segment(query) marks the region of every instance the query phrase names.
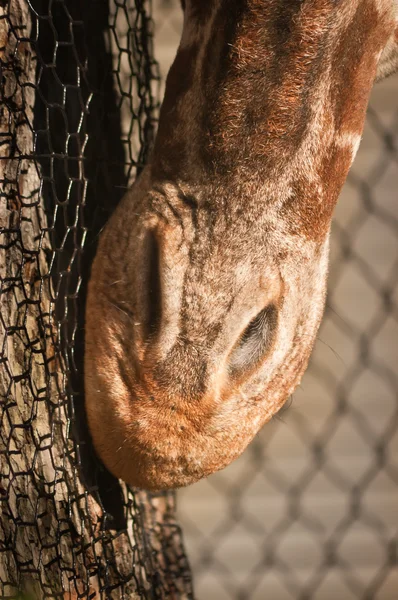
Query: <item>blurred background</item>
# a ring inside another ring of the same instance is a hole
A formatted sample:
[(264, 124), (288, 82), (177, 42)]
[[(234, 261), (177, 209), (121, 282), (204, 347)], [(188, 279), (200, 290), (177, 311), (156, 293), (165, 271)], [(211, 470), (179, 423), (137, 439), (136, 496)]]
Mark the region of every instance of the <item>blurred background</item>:
[[(336, 210), (332, 232), (329, 290), (326, 313), (308, 371), (285, 409), (264, 428), (241, 458), (225, 470), (178, 493), (178, 509), (190, 561), (198, 600), (355, 600), (398, 600), (398, 401), (398, 192), (398, 79), (396, 75), (377, 85), (373, 91), (361, 146)], [(155, 50), (163, 81), (176, 52), (182, 25), (182, 13), (179, 0), (154, 0)]]

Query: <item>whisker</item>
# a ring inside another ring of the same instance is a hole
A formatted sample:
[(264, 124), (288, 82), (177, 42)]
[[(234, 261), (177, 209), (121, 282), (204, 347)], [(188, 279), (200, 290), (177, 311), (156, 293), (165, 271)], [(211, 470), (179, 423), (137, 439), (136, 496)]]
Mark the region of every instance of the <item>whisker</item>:
[(286, 424), (285, 417), (285, 413), (291, 408), (294, 398), (292, 393), (281, 407), (280, 410), (275, 413), (272, 418), (277, 420), (283, 423), (284, 424)]
[(128, 312), (124, 310), (119, 306), (108, 299), (107, 298), (108, 303), (119, 311), (123, 314), (126, 315), (129, 319), (131, 321), (133, 320), (133, 316)]
[(109, 284), (109, 287), (115, 285), (119, 283), (124, 283), (124, 280), (118, 279), (120, 280), (117, 280)]
[(341, 363), (345, 366), (347, 365), (346, 361), (342, 358), (336, 350), (326, 342), (323, 340), (322, 340), (318, 335), (316, 339), (330, 349), (335, 356), (339, 359)]
[[(320, 342), (330, 349), (335, 356), (339, 359), (344, 366), (348, 365), (347, 364), (346, 361), (342, 358), (336, 350), (321, 338), (317, 335), (315, 340)], [(312, 337), (310, 334), (302, 333), (300, 333), (300, 337)]]
[(332, 305), (327, 302), (326, 301), (325, 307), (332, 312), (351, 330), (351, 327), (347, 321), (332, 307)]

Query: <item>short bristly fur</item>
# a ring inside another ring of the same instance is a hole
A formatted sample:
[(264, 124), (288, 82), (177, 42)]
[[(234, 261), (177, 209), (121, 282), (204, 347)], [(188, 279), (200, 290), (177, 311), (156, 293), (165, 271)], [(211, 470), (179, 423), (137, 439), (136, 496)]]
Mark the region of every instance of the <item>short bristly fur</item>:
[(374, 80), (397, 67), (397, 4), (391, 0), (186, 0), (183, 38), (168, 77), (156, 143), (149, 165), (116, 210), (102, 234), (91, 275), (86, 314), (86, 407), (95, 449), (111, 472), (133, 485), (154, 489), (187, 485), (222, 468), (238, 457), (261, 427), (275, 414), (297, 385), (307, 364), (324, 308), (331, 215), (360, 141), (369, 94)]

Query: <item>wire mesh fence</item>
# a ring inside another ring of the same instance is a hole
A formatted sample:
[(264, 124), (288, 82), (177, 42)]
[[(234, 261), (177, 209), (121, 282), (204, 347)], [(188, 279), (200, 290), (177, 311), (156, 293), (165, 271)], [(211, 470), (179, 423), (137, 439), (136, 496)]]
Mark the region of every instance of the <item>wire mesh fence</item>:
[(182, 598), (191, 596), (190, 576), (174, 512), (174, 495), (166, 493), (157, 496), (131, 490), (110, 476), (96, 459), (88, 436), (83, 406), (83, 309), (88, 275), (99, 232), (125, 190), (145, 162), (152, 141), (156, 117), (158, 74), (152, 51), (152, 25), (148, 3), (140, 0), (11, 0), (0, 2), (0, 406), (0, 598), (49, 598)]
[[(179, 492), (178, 507), (194, 577), (197, 599), (213, 600), (242, 599), (249, 600), (396, 600), (398, 596), (398, 375), (398, 224), (397, 201), (398, 165), (398, 80), (397, 75), (374, 88), (362, 144), (337, 207), (333, 228), (328, 302), (325, 317), (308, 371), (286, 410), (265, 427), (241, 458), (226, 469), (202, 482)], [(182, 21), (178, 0), (159, 0), (155, 3), (156, 51), (164, 76), (177, 47)]]

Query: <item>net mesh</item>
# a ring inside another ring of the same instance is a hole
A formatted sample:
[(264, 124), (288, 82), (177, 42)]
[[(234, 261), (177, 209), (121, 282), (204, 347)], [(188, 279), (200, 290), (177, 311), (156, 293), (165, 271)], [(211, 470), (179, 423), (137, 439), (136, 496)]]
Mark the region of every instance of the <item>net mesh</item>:
[(149, 495), (125, 487), (107, 473), (95, 457), (88, 434), (83, 403), (84, 305), (87, 279), (99, 232), (124, 192), (144, 164), (152, 141), (156, 118), (158, 75), (152, 47), (152, 24), (148, 2), (140, 0), (1, 0), (0, 5), (0, 412), (0, 597), (42, 600), (46, 598), (152, 598), (191, 597), (190, 575), (175, 517), (174, 494)]

